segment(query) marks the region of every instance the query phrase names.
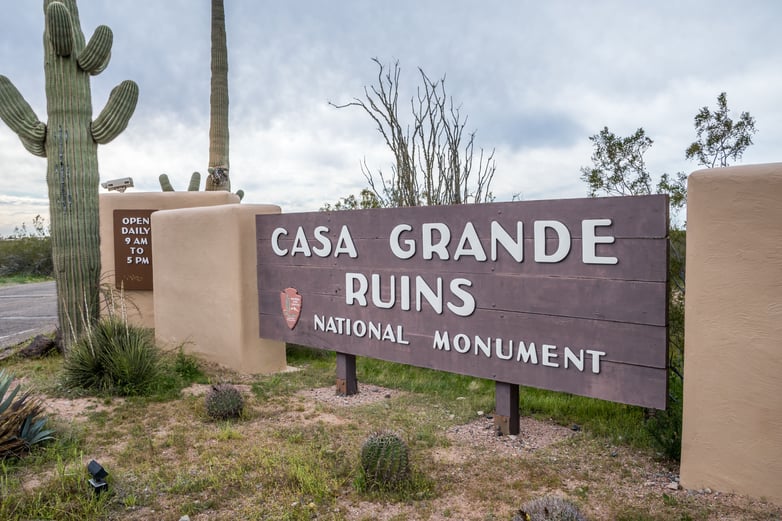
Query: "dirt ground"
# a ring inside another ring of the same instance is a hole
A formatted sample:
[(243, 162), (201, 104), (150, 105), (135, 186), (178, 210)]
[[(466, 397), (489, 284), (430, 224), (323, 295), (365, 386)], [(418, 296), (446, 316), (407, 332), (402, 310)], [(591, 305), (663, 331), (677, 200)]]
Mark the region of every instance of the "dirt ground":
[[(518, 469), (547, 474), (536, 478), (551, 481), (551, 494), (577, 498), (589, 520), (614, 520), (617, 504), (645, 508), (654, 512), (654, 504), (685, 505), (690, 515), (674, 519), (718, 521), (782, 520), (782, 509), (757, 499), (709, 490), (683, 490), (678, 484), (677, 468), (646, 453), (623, 446), (613, 446), (593, 438), (579, 430), (529, 418), (522, 418), (520, 436), (498, 436), (494, 429), (491, 413), (476, 410), (475, 419), (466, 424), (449, 427), (445, 433), (449, 442), (446, 446), (433, 449), (432, 461), (450, 470), (436, 479), (447, 483), (443, 490), (423, 508), (415, 503), (382, 503), (360, 500), (340, 502), (338, 519), (392, 521), (415, 519), (442, 521), (458, 519), (503, 520), (504, 511), (495, 517), (480, 513), (492, 509), (492, 489), (501, 490), (505, 500), (525, 484), (513, 474)], [(359, 394), (350, 397), (338, 396), (332, 387), (303, 390), (290, 398), (295, 402), (280, 416), (264, 418), (264, 422), (277, 422), (281, 426), (311, 422), (338, 425), (348, 422), (344, 413), (357, 406), (393, 400), (405, 394), (401, 391), (363, 384)], [(66, 421), (80, 422), (89, 413), (115, 408), (122, 401), (114, 399), (109, 405), (95, 398), (47, 399), (47, 407)], [(191, 520), (227, 519), (224, 512), (206, 511), (190, 516)], [(204, 395), (210, 386), (196, 384), (185, 390), (185, 395)], [(132, 513), (129, 519), (155, 519), (154, 511), (142, 509)], [(245, 393), (251, 392), (248, 385), (236, 384)], [(628, 516), (621, 519), (658, 519)], [(492, 466), (496, 467), (496, 475), (492, 475)]]

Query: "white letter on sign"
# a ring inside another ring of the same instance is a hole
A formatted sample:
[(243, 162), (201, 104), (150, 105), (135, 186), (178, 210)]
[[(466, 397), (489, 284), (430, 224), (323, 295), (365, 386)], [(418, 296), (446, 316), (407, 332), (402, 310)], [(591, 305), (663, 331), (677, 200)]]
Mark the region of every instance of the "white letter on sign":
[(582, 258), (584, 264), (618, 264), (618, 258), (611, 256), (608, 257), (596, 255), (596, 244), (613, 244), (616, 239), (612, 236), (595, 236), (595, 228), (599, 226), (603, 227), (612, 225), (612, 219), (592, 219), (582, 221)]
[[(571, 237), (567, 227), (561, 222), (553, 220), (534, 221), (534, 240), (535, 262), (544, 263), (556, 263), (562, 261), (569, 254)], [(556, 251), (550, 255), (546, 253), (546, 228), (550, 228), (555, 231), (558, 237), (558, 246)]]
[[(346, 273), (345, 284), (345, 301), (347, 305), (352, 305), (356, 302), (361, 306), (367, 306), (367, 300), (366, 295), (368, 288), (368, 281), (365, 275), (358, 273)], [(358, 290), (355, 286), (355, 282), (358, 282)]]
[(286, 229), (282, 228), (276, 228), (272, 234), (271, 241), (271, 245), (274, 252), (277, 256), (285, 256), (289, 250), (280, 248), (279, 243), (279, 239), (281, 235), (287, 236), (288, 233)]
[[(449, 260), (449, 254), (447, 249), (451, 236), (450, 231), (446, 224), (442, 223), (424, 223), (422, 226), (423, 240), (422, 250), (424, 259), (431, 260), (435, 252), (441, 260)], [(433, 242), (433, 233), (435, 230), (440, 234), (439, 241)]]
[(331, 252), (331, 243), (329, 239), (325, 234), (329, 233), (329, 228), (325, 226), (319, 226), (314, 229), (315, 238), (321, 245), (321, 247), (313, 247), (312, 250), (315, 255), (319, 257), (324, 258), (329, 256)]
[(389, 238), (389, 244), (392, 252), (398, 259), (408, 259), (415, 255), (416, 250), (415, 245), (415, 241), (411, 239), (405, 239), (403, 242), (408, 249), (402, 249), (400, 246), (400, 236), (402, 232), (408, 232), (412, 230), (411, 226), (407, 224), (399, 224), (392, 229)]

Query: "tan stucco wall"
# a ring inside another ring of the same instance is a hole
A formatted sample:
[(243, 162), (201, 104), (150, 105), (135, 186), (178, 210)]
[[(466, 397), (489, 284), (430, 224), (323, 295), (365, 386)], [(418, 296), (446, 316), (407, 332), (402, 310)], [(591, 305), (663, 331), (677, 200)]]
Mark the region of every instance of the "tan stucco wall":
[[(124, 193), (112, 192), (100, 194), (99, 203), (100, 207), (101, 283), (106, 287), (115, 288), (115, 270), (113, 212), (118, 209), (123, 210), (135, 209), (140, 210), (154, 210), (212, 206), (216, 205), (235, 204), (239, 202), (238, 196), (222, 191), (212, 191), (208, 192), (128, 192)], [(128, 322), (145, 327), (154, 327), (154, 307), (152, 291), (124, 291)], [(155, 240), (155, 232), (153, 228), (152, 233), (153, 245)], [(153, 272), (155, 262), (153, 256)]]
[(159, 211), (152, 214), (154, 273), (154, 301), (156, 338), (162, 344), (172, 347), (182, 345), (187, 352), (247, 374), (279, 372), (286, 369), (285, 345), (281, 342), (261, 339), (259, 335), (259, 321), (255, 219), (256, 214), (280, 213), (279, 206), (265, 205), (234, 204), (214, 207)]
[(709, 488), (767, 498), (782, 505), (782, 163), (697, 171), (690, 176), (688, 189), (685, 358), (684, 365), (684, 414), (681, 471), (681, 484), (687, 488)]

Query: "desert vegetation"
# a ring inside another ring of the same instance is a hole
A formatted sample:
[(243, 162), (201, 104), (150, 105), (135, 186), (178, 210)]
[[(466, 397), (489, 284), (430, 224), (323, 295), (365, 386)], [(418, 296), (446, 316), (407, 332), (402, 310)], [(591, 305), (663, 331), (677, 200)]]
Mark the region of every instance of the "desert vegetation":
[[(197, 361), (181, 349), (153, 354), (156, 370), (144, 390), (128, 393), (123, 385), (75, 385), (68, 381), (69, 366), (58, 352), (40, 359), (6, 358), (3, 367), (40, 400), (52, 439), (31, 446), (25, 453), (0, 459), (0, 518), (12, 520), (35, 519), (189, 519), (350, 520), (455, 519), (502, 520), (539, 512), (542, 498), (591, 520), (778, 519), (782, 510), (764, 502), (712, 491), (685, 491), (677, 486), (677, 463), (666, 457), (646, 428), (642, 408), (526, 388), (521, 391), (522, 435), (498, 437), (492, 430), (493, 382), (367, 359), (358, 359), (359, 394), (353, 397), (335, 396), (333, 353), (289, 345), (288, 362), (297, 370), (266, 376), (245, 376)], [(87, 463), (94, 459), (108, 471), (108, 491), (96, 495), (88, 483)], [(224, 391), (228, 410), (240, 413), (214, 417), (214, 389)]]

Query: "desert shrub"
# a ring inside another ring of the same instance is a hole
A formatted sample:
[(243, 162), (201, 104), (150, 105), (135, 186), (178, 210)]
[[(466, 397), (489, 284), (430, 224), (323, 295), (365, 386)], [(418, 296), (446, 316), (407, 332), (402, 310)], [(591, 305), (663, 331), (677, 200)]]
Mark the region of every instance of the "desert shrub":
[(683, 367), (684, 356), (686, 267), (686, 233), (681, 230), (670, 230), (669, 278), (670, 290), (668, 317), (669, 323), (669, 343), (668, 406), (665, 411), (649, 411), (645, 427), (660, 452), (668, 458), (679, 461), (681, 454), (683, 385), (684, 374)]
[(0, 276), (10, 276), (15, 275), (49, 277), (53, 274), (51, 242), (46, 224), (41, 216), (37, 216), (33, 221), (33, 230), (29, 230), (25, 223), (16, 228), (13, 234), (7, 237), (0, 237)]
[(586, 518), (581, 513), (575, 504), (567, 500), (554, 496), (546, 496), (525, 503), (517, 513), (513, 517), (511, 521), (586, 521)]
[(14, 377), (0, 368), (0, 458), (3, 459), (10, 456), (18, 456), (30, 449), (34, 445), (52, 439), (53, 431), (45, 428), (47, 420), (43, 413), (43, 405), (39, 398), (32, 396), (29, 391), (20, 394), (21, 386), (19, 385), (9, 392), (10, 387)]
[(388, 487), (392, 488), (398, 486), (407, 481), (410, 476), (409, 449), (407, 445), (398, 434), (388, 431), (380, 431), (371, 434), (365, 441), (361, 450), (361, 467), (365, 482), (370, 486)]
[(680, 461), (681, 453), (683, 381), (670, 372), (669, 377), (669, 395), (668, 406), (665, 411), (654, 411), (646, 421), (645, 426), (654, 441), (657, 448), (665, 456), (676, 461)]
[(184, 352), (184, 349), (180, 346), (177, 352), (174, 356), (173, 363), (173, 368), (175, 373), (186, 382), (190, 383), (202, 379), (204, 375), (197, 358)]
[(129, 324), (118, 318), (108, 318), (100, 321), (93, 327), (69, 349), (63, 367), (63, 384), (69, 388), (80, 388), (125, 396), (150, 394), (160, 372), (160, 355), (150, 330)]
[(205, 403), (207, 415), (212, 419), (219, 420), (235, 419), (241, 416), (244, 405), (244, 400), (239, 390), (231, 384), (219, 384), (212, 385), (205, 398)]

